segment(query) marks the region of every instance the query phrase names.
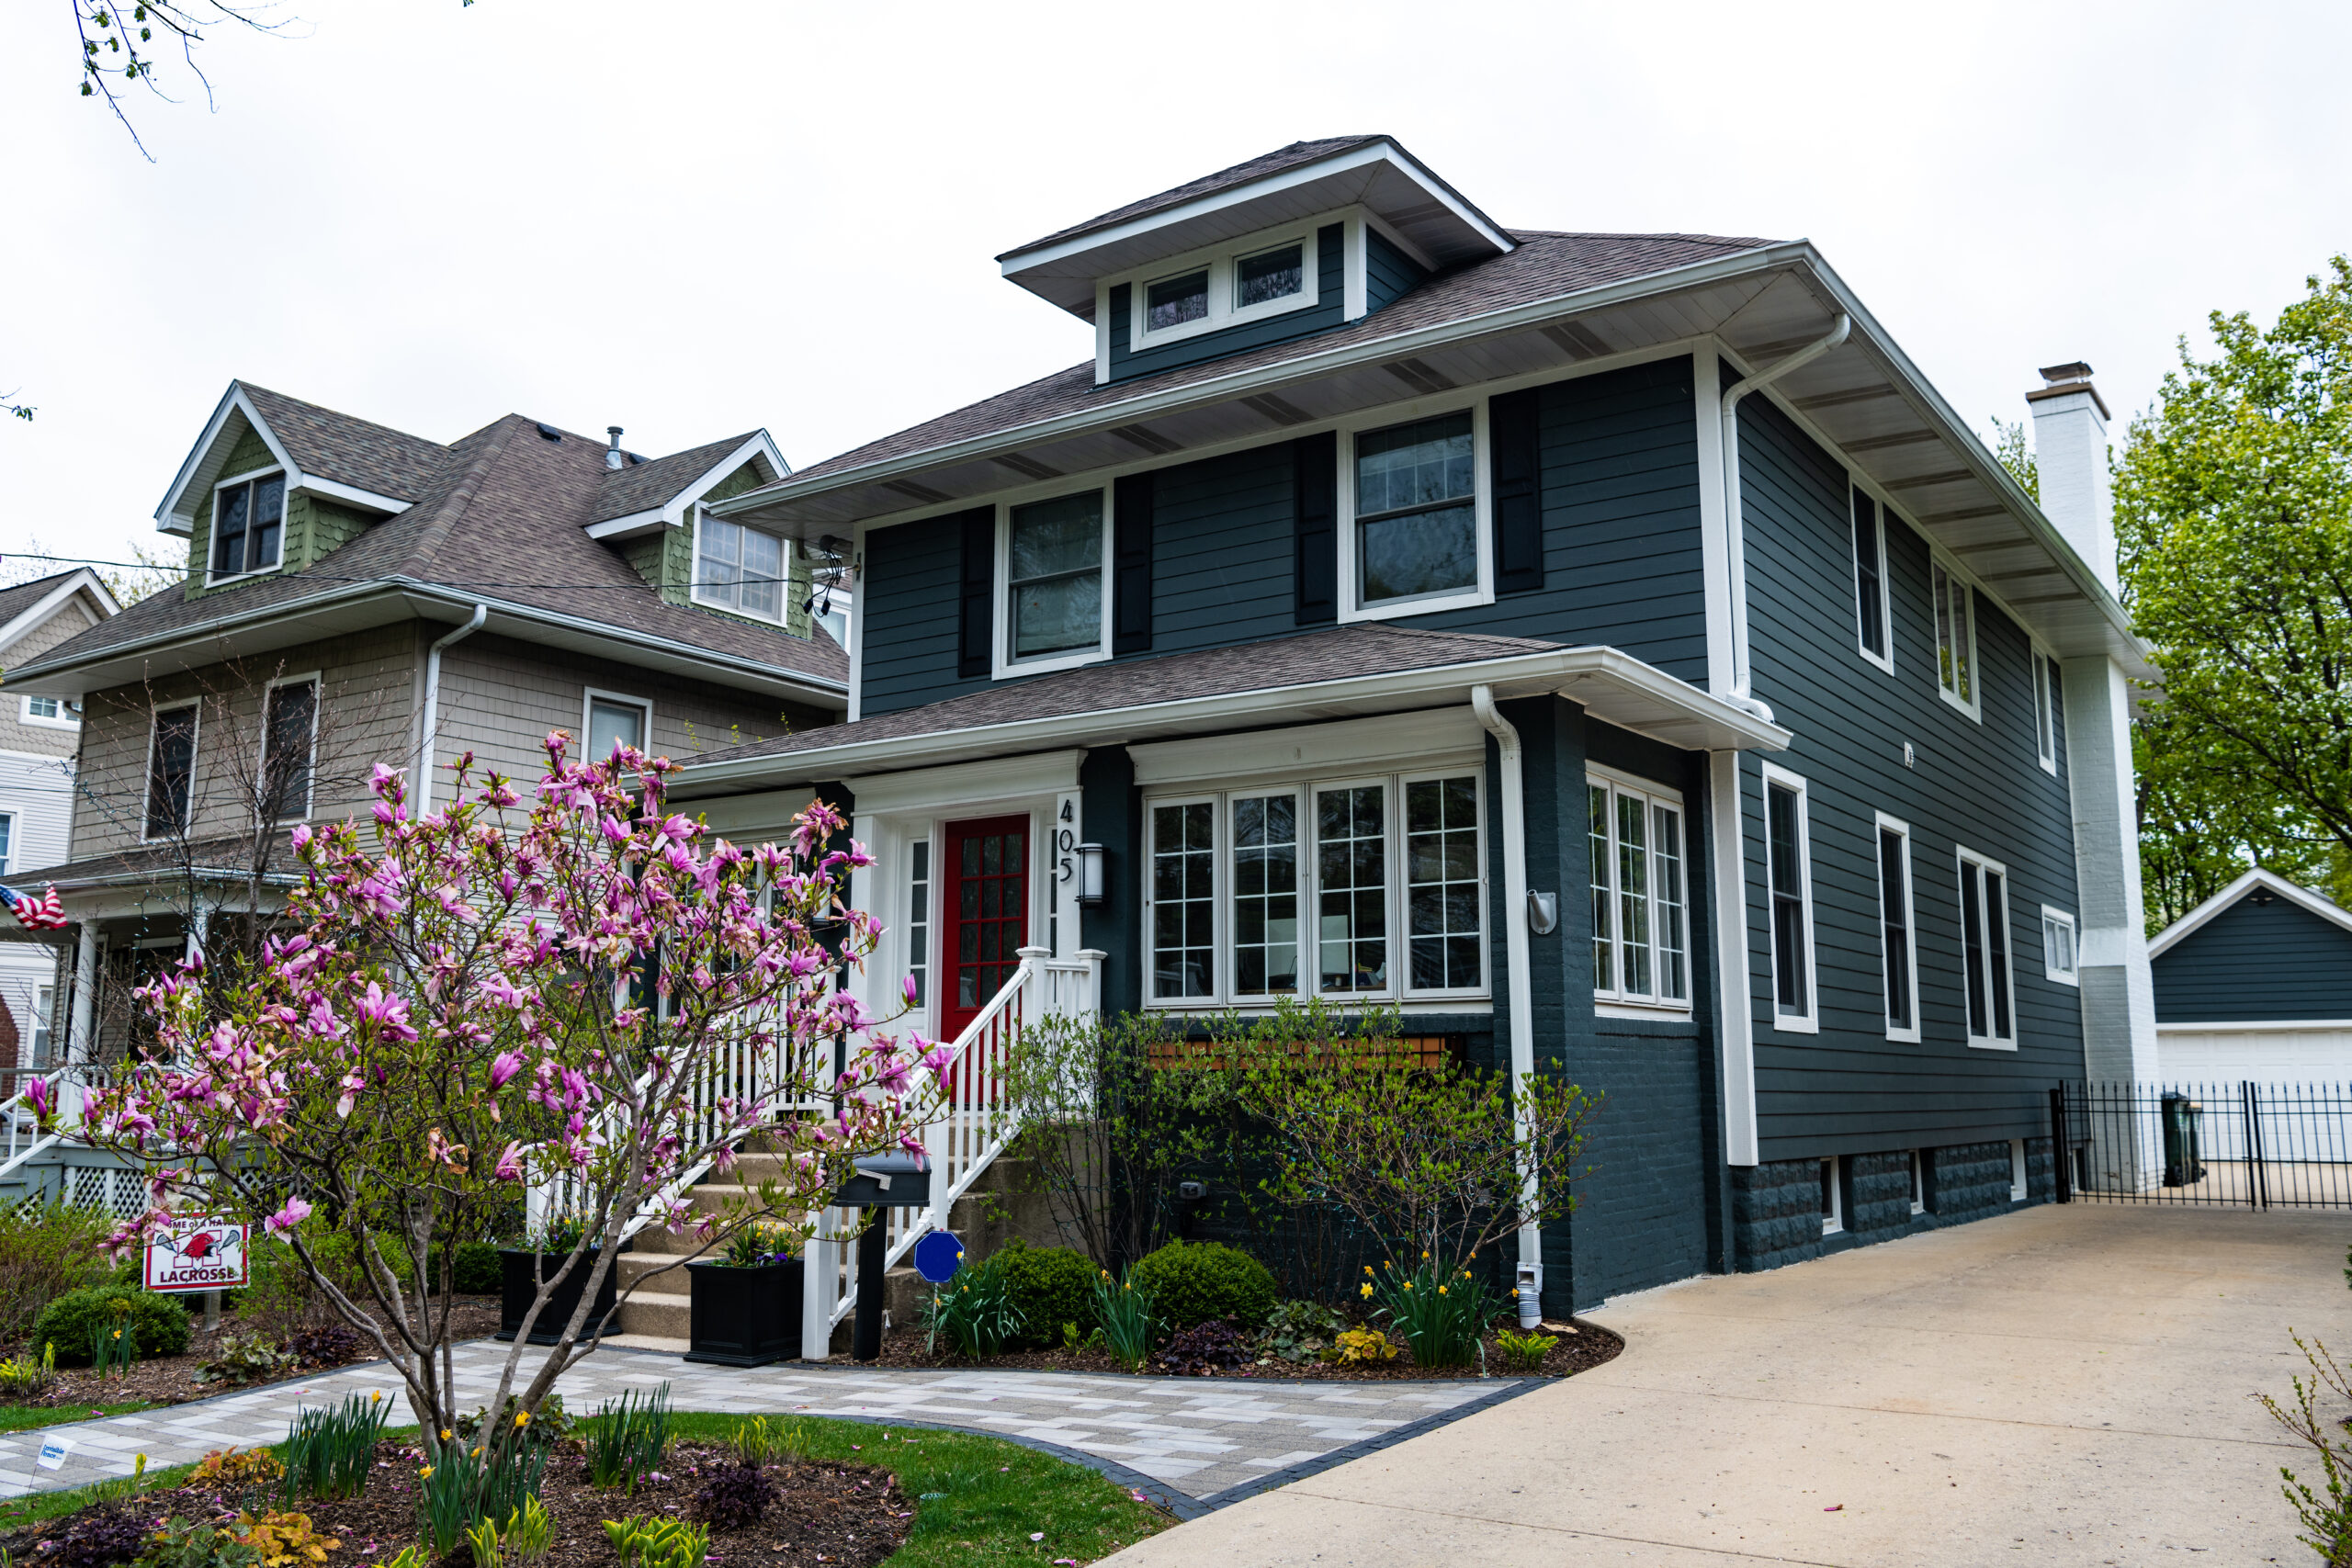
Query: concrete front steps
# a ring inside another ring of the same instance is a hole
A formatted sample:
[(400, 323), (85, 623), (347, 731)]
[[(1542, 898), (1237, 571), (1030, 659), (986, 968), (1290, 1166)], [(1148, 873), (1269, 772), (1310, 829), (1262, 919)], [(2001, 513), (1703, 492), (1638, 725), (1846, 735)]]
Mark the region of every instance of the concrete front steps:
[[(644, 1280), (621, 1304), (618, 1333), (606, 1341), (619, 1346), (684, 1353), (690, 1342), (690, 1280), (682, 1260), (712, 1252), (689, 1235), (674, 1235), (650, 1225), (638, 1234), (634, 1249), (617, 1259), (622, 1290)], [(1026, 1161), (1000, 1159), (991, 1163), (951, 1209), (950, 1228), (979, 1257), (1016, 1236), (1035, 1246), (1062, 1245), (1046, 1198), (1027, 1179)], [(751, 1196), (761, 1180), (781, 1179), (779, 1156), (749, 1153), (740, 1157), (729, 1181), (697, 1183), (693, 1197), (697, 1211), (717, 1213), (730, 1201)], [(885, 1307), (891, 1323), (901, 1325), (918, 1321), (926, 1287), (910, 1266), (890, 1269), (886, 1278)], [(835, 1353), (846, 1353), (850, 1323), (844, 1318), (833, 1334)]]

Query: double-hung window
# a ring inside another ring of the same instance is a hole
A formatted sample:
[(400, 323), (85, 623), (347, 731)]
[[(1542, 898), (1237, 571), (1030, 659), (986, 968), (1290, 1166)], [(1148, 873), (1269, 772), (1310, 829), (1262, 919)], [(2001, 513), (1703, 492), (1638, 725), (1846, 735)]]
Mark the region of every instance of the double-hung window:
[(1151, 947), (1148, 1000), (1156, 1004), (1252, 1004), (1308, 994), (1358, 999), (1468, 997), (1486, 993), (1483, 790), (1476, 772), (1466, 767), (1380, 777), (1296, 781), (1152, 800), (1148, 805), (1147, 928)]
[(1355, 604), (1362, 611), (1408, 604), (1429, 609), (1448, 602), (1473, 601), (1482, 592), (1476, 416), (1465, 410), (1357, 434), (1352, 437), (1352, 545)]
[(1851, 490), (1854, 571), (1860, 648), (1865, 658), (1891, 671), (1893, 666), (1888, 611), (1885, 532), (1877, 502), (1857, 487)]
[(1976, 662), (1973, 594), (1970, 585), (1939, 558), (1930, 564), (1938, 655), (1939, 685), (1945, 699), (1974, 717), (1981, 716)]
[(1004, 656), (1007, 666), (1045, 660), (1067, 662), (1069, 655), (1091, 655), (1102, 649), (1105, 616), (1103, 564), (1105, 512), (1103, 491), (1094, 490), (1010, 508), (1005, 535), (1005, 606)]
[(44, 727), (77, 728), (81, 720), (81, 705), (78, 700), (51, 695), (28, 695), (22, 699), (21, 718), (27, 724)]
[(1595, 997), (1598, 1003), (1683, 1009), (1690, 1005), (1685, 829), (1679, 795), (1595, 773), (1588, 780)]
[(13, 813), (0, 812), (0, 876), (5, 876), (14, 869), (15, 826), (16, 818)]
[(1915, 901), (1913, 894), (1909, 829), (1907, 824), (1881, 813), (1876, 819), (1885, 1029), (1888, 1039), (1917, 1043), (1920, 1038), (1917, 1005)]
[(1959, 851), (1960, 895), (1968, 1043), (1974, 1046), (2015, 1048), (2011, 959), (2006, 868), (1964, 848)]
[(143, 835), (150, 840), (166, 838), (185, 831), (189, 827), (199, 719), (198, 705), (193, 701), (155, 711), (151, 734)]
[(698, 514), (694, 597), (697, 603), (779, 623), (785, 618), (788, 570), (786, 543), (776, 535), (715, 517), (703, 511)]
[(256, 800), (257, 816), (265, 829), (283, 821), (307, 818), (311, 813), (313, 789), (315, 740), (319, 712), (319, 687), (317, 676), (274, 682), (266, 691), (263, 740), (261, 788)]
[(43, 984), (35, 988), (30, 1023), (30, 1066), (43, 1067), (51, 1064), (55, 992), (53, 985)]
[(1811, 903), (1807, 795), (1806, 781), (1767, 763), (1763, 767), (1767, 882), (1772, 974), (1774, 1027), (1783, 1031), (1810, 1033), (1818, 1030)]
[(285, 499), (285, 474), (271, 473), (239, 479), (216, 490), (211, 525), (211, 579), (216, 581), (274, 569), (279, 564)]
[(2041, 906), (2041, 919), (2046, 978), (2052, 982), (2073, 986), (2079, 986), (2079, 961), (2077, 923), (2074, 914), (2047, 906)]
[(2042, 769), (2054, 776), (2057, 771), (2057, 706), (2060, 700), (2058, 676), (2055, 661), (2037, 648), (2031, 653), (2038, 759)]

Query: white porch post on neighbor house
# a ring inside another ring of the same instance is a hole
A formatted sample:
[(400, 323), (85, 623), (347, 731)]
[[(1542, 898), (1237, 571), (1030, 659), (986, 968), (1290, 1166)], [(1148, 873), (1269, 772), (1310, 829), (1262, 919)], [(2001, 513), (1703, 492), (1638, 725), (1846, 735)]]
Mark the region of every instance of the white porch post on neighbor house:
[[(2092, 1080), (2152, 1082), (2159, 1074), (2153, 987), (2144, 933), (2129, 685), (2124, 671), (2110, 656), (2086, 654), (2060, 661), (2078, 884), (2079, 971), (2086, 1077)], [(2034, 420), (2040, 503), (2044, 513), (2112, 593), (2119, 586), (2107, 444), (2107, 412), (2084, 363), (2042, 368), (2044, 385), (2026, 394)], [(2163, 1167), (2153, 1124), (2143, 1135), (2095, 1142), (2090, 1179), (2094, 1188), (2141, 1190), (2154, 1185)]]
[(79, 925), (73, 994), (63, 1062), (69, 1064), (90, 1060), (92, 1055), (96, 986), (98, 968), (99, 932), (96, 919), (85, 919)]

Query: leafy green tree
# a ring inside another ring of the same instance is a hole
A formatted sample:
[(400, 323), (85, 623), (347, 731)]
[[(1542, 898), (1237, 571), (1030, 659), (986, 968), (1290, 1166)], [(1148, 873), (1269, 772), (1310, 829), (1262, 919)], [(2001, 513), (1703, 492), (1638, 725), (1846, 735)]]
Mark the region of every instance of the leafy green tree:
[(2039, 501), (2038, 469), (2036, 457), (2028, 441), (2025, 422), (2005, 423), (1996, 418), (1990, 421), (1995, 435), (1989, 445), (1995, 456), (2030, 498)]
[(2133, 421), (2114, 473), (2116, 523), (2125, 601), (2142, 635), (2155, 645), (2165, 692), (2139, 727), (2144, 881), (2151, 925), (2165, 925), (2255, 862), (2352, 899), (2352, 262), (2338, 254), (2267, 332), (2244, 312), (2209, 318), (2219, 354), (2199, 361), (2182, 341), (2180, 367), (2165, 377), (2154, 409)]

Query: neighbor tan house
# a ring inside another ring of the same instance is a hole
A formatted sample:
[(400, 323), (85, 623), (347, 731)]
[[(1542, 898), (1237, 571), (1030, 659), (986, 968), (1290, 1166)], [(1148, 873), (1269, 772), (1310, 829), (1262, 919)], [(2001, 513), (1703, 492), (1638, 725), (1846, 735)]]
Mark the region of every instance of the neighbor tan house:
[[(233, 381), (177, 471), (156, 514), (160, 530), (186, 541), (186, 581), (77, 632), (6, 671), (8, 693), (82, 708), (69, 852), (10, 875), (12, 883), (55, 884), (73, 923), (60, 939), (50, 1060), (105, 1060), (134, 1032), (128, 987), (204, 941), (208, 927), (268, 910), (286, 885), (291, 826), (366, 814), (372, 766), (404, 767), (445, 803), (458, 756), (527, 779), (537, 773), (547, 734), (562, 729), (600, 751), (620, 739), (680, 759), (839, 721), (846, 706), (847, 659), (837, 639), (809, 615), (810, 552), (772, 533), (710, 516), (708, 504), (786, 477), (787, 467), (764, 430), (652, 458), (548, 424), (511, 414), (446, 445)], [(0, 1154), (0, 1187), (27, 1184), (30, 1164), (20, 1147)], [(77, 1198), (122, 1203), (94, 1160)]]

